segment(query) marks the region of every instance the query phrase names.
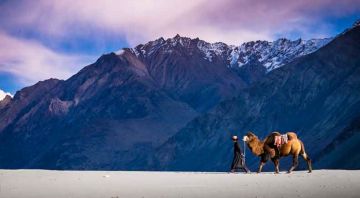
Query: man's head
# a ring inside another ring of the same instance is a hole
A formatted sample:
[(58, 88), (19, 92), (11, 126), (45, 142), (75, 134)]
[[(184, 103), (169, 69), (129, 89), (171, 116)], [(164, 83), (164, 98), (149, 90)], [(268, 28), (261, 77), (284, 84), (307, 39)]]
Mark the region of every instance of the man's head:
[(232, 141), (236, 142), (238, 139), (238, 137), (234, 135), (233, 137), (232, 135)]

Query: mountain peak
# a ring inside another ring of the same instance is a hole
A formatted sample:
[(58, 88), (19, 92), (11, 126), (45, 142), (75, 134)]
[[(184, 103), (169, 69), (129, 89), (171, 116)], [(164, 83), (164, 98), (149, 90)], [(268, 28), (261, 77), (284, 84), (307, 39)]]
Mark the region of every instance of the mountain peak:
[(156, 40), (154, 40), (161, 43), (165, 42), (165, 39), (163, 37), (161, 37)]
[(360, 19), (358, 19), (353, 23), (352, 28), (354, 28), (360, 26)]
[(176, 39), (180, 39), (182, 37), (178, 34), (177, 34), (172, 38)]
[(185, 46), (183, 47), (189, 46), (190, 43), (192, 39), (187, 37), (182, 37), (178, 34), (176, 34), (175, 37), (172, 38), (167, 40), (168, 41), (169, 41), (172, 46), (177, 46), (175, 45), (180, 44), (181, 46)]

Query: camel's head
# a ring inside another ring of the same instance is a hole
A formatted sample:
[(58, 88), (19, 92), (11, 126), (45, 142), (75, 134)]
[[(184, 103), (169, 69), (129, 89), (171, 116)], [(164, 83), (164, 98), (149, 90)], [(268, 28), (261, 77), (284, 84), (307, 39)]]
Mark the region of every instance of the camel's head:
[(243, 141), (246, 142), (250, 142), (258, 137), (253, 133), (249, 131), (243, 138)]

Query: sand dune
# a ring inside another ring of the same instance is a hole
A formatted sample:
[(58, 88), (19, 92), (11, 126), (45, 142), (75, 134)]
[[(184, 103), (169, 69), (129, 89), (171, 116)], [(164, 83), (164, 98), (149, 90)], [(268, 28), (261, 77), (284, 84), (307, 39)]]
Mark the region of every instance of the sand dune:
[(255, 198), (266, 197), (315, 197), (319, 198), (324, 197), (328, 198), (335, 197), (360, 197), (360, 171), (330, 170), (316, 170), (311, 174), (301, 171), (290, 174), (283, 173), (276, 175), (272, 173), (252, 174), (205, 173), (183, 172), (136, 172), (114, 171), (58, 171), (36, 170), (0, 170), (0, 198), (80, 198), (131, 198), (135, 197), (139, 198), (184, 197), (205, 197), (209, 198), (232, 197), (242, 198), (251, 197)]

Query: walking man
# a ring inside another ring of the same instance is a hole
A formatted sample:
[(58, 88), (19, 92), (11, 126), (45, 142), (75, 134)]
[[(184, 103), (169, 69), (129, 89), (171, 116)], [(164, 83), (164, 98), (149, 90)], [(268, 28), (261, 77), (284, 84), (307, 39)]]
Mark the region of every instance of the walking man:
[(245, 159), (243, 158), (245, 157), (241, 151), (241, 149), (238, 142), (238, 137), (233, 135), (232, 140), (234, 143), (234, 155), (233, 160), (231, 166), (231, 170), (229, 171), (233, 173), (235, 172), (239, 169), (240, 169), (246, 173), (248, 173), (250, 172), (245, 163)]

